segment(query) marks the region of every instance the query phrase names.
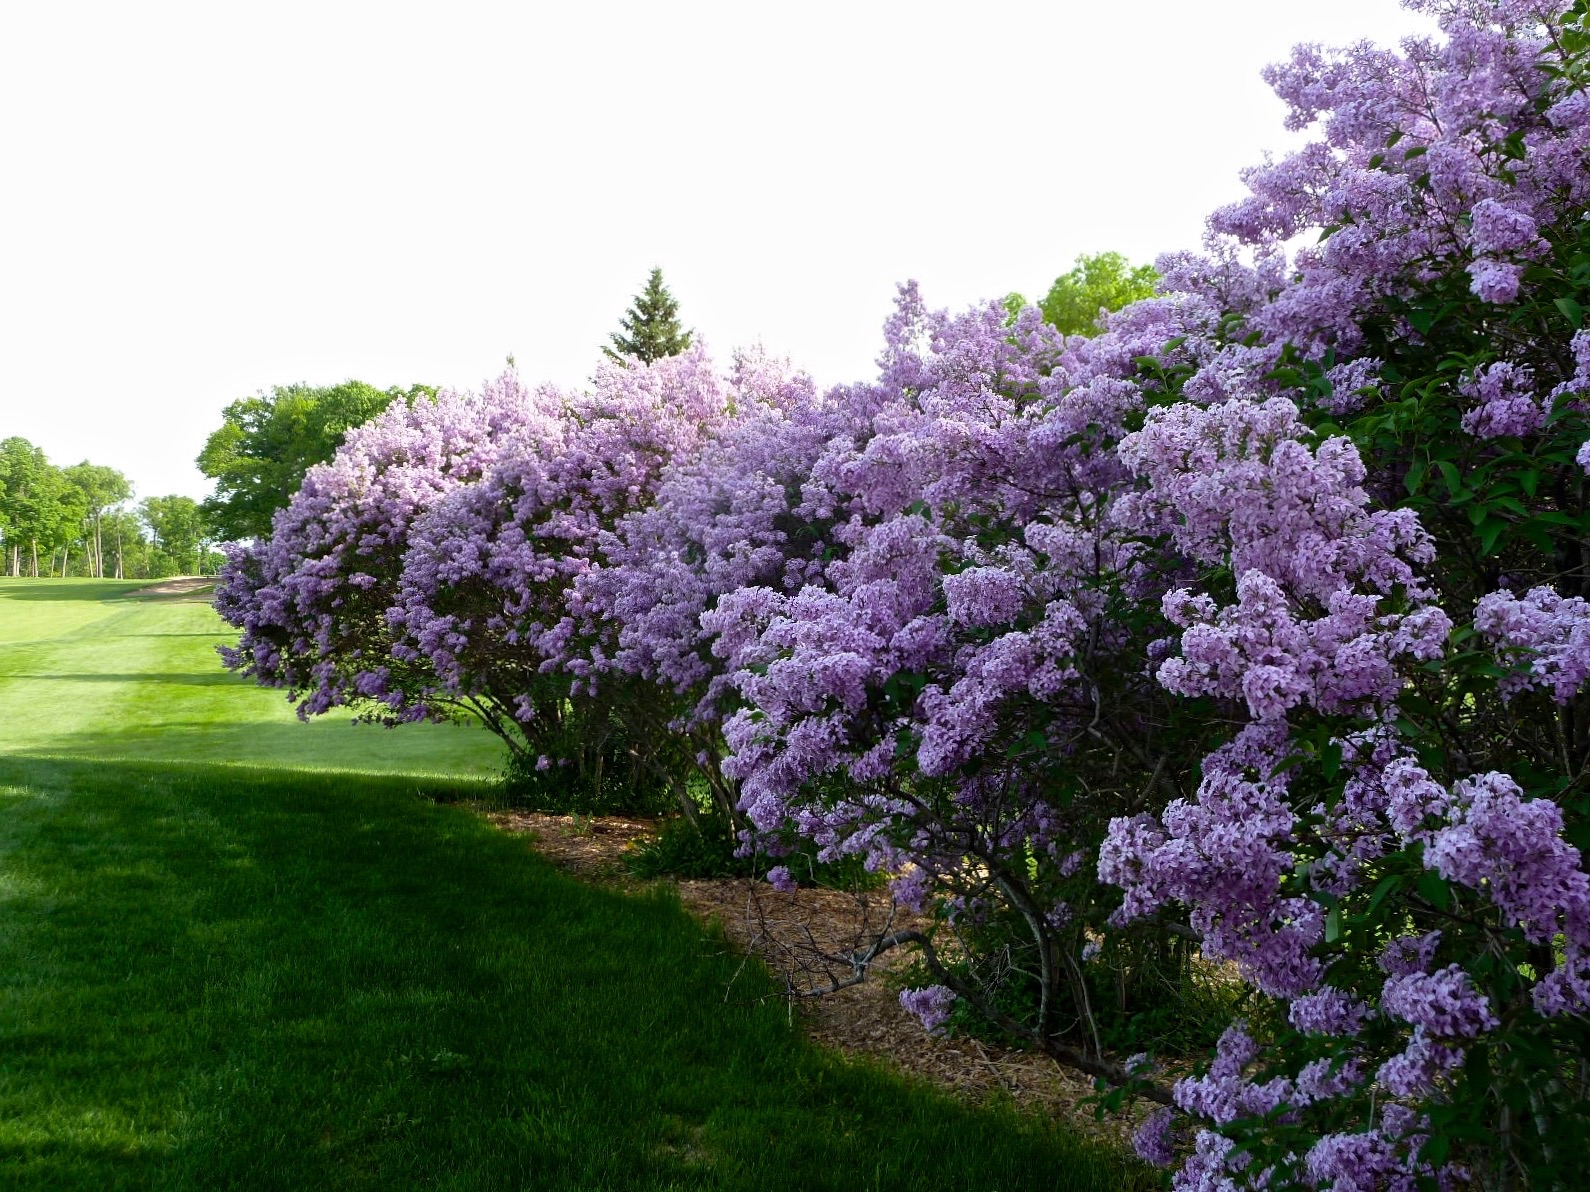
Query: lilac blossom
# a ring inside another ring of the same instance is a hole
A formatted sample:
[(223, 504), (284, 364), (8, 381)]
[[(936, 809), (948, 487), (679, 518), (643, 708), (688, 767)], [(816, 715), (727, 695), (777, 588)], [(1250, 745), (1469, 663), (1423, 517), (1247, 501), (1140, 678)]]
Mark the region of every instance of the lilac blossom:
[(1475, 630), (1492, 645), (1499, 661), (1513, 666), (1513, 672), (1502, 680), (1503, 693), (1514, 694), (1532, 688), (1545, 689), (1559, 706), (1568, 704), (1590, 678), (1590, 604), (1581, 597), (1562, 598), (1552, 587), (1542, 586), (1530, 589), (1521, 599), (1505, 588), (1481, 597), (1476, 606), (1473, 623)]
[(1347, 991), (1330, 986), (1324, 986), (1315, 992), (1293, 999), (1289, 1007), (1289, 1023), (1299, 1031), (1327, 1036), (1350, 1037), (1356, 1035), (1372, 1014), (1370, 1008)]
[(1459, 385), (1460, 393), (1474, 403), (1462, 419), (1461, 425), (1465, 431), (1479, 438), (1528, 435), (1539, 431), (1544, 425), (1546, 412), (1535, 392), (1533, 377), (1529, 369), (1505, 361), (1483, 366)]
[(510, 371), (475, 394), (451, 393), (395, 405), (351, 433), (332, 461), (311, 469), (290, 505), (276, 514), (270, 539), (232, 557), (219, 580), (216, 606), (242, 633), (238, 647), (222, 651), (227, 665), (298, 697), (300, 715), (316, 715), (337, 706), (379, 707), (388, 719), (414, 719), (430, 715), (437, 681), (431, 669), (393, 651), (398, 641), (387, 624), (386, 611), (394, 603), (413, 522), (454, 489), (477, 479), (510, 443), (521, 437), (557, 440), (563, 401), (553, 390), (528, 388)]
[(1153, 1113), (1138, 1127), (1133, 1137), (1133, 1148), (1138, 1157), (1155, 1166), (1170, 1167), (1175, 1160), (1173, 1122), (1175, 1117), (1170, 1109), (1162, 1107)]
[(923, 988), (902, 990), (899, 996), (901, 1006), (918, 1019), (929, 1034), (942, 1034), (956, 1000), (954, 992), (942, 985), (934, 985)]

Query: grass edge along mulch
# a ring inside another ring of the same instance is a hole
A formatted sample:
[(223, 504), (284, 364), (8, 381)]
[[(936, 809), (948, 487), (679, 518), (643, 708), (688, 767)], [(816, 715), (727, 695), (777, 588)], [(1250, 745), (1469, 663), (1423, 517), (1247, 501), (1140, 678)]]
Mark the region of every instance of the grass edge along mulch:
[[(659, 882), (676, 892), (683, 906), (702, 923), (722, 930), (738, 950), (758, 955), (781, 982), (787, 974), (797, 988), (820, 984), (843, 971), (813, 969), (811, 943), (841, 953), (862, 946), (888, 915), (887, 894), (805, 886), (784, 893), (743, 877), (636, 877), (627, 862), (636, 846), (658, 836), (665, 820), (655, 817), (566, 815), (526, 811), (486, 800), (475, 809), (504, 831), (527, 838), (538, 852), (581, 880), (620, 890), (641, 891)], [(876, 1063), (974, 1105), (1005, 1098), (1020, 1112), (1063, 1120), (1072, 1131), (1117, 1149), (1128, 1148), (1135, 1128), (1155, 1107), (1144, 1102), (1124, 1113), (1096, 1115), (1094, 1081), (1034, 1051), (985, 1040), (959, 1030), (933, 1037), (900, 1005), (896, 991), (916, 958), (907, 950), (880, 955), (867, 980), (821, 996), (788, 999), (805, 1036), (823, 1047)], [(924, 919), (905, 912), (893, 925), (926, 928)]]
[(1127, 1188), (1156, 1182), (1128, 1160), (1009, 1107), (966, 1108), (916, 1084), (820, 1051), (793, 1032), (768, 977), (690, 919), (667, 893), (625, 895), (580, 884), (466, 810), (421, 800), (408, 779), (127, 763), (108, 765), (0, 755), (0, 1183), (16, 1188), (135, 1188)]

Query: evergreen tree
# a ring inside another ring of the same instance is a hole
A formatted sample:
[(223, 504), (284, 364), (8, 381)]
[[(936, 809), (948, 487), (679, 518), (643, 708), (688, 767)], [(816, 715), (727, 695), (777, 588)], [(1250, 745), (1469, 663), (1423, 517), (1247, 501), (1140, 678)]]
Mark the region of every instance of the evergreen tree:
[(664, 284), (661, 268), (654, 268), (643, 291), (636, 297), (629, 311), (620, 321), (621, 331), (611, 336), (612, 347), (604, 346), (603, 351), (611, 360), (620, 361), (633, 357), (648, 365), (662, 358), (680, 354), (690, 346), (691, 334), (682, 329), (678, 319), (678, 304)]

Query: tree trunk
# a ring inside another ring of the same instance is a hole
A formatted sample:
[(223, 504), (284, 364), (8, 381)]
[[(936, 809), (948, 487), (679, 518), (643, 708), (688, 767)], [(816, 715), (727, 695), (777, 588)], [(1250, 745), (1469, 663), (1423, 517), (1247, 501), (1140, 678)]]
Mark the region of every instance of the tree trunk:
[(30, 539), (31, 555), (31, 565), (30, 576), (33, 578), (39, 578), (38, 565), (38, 556), (37, 543), (36, 539)]

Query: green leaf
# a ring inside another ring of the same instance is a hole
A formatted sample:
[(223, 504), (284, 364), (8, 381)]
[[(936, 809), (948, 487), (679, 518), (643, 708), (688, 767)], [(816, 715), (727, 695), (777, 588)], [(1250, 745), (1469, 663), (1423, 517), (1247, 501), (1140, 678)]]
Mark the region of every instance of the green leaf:
[(1507, 526), (1507, 522), (1496, 520), (1487, 520), (1478, 528), (1478, 533), (1483, 556), (1488, 556), (1494, 553), (1498, 540)]
[(1583, 323), (1583, 310), (1579, 303), (1573, 298), (1564, 296), (1555, 299), (1554, 304), (1576, 330), (1581, 328)]
[(1328, 781), (1334, 779), (1340, 768), (1343, 756), (1341, 742), (1333, 740), (1325, 745), (1320, 754), (1320, 761), (1322, 773)]
[(1541, 511), (1534, 515), (1535, 520), (1555, 525), (1561, 525), (1576, 528), (1580, 526), (1581, 519), (1572, 515), (1556, 510)]
[(1380, 879), (1373, 892), (1364, 913), (1365, 919), (1373, 915), (1376, 910), (1385, 899), (1403, 884), (1403, 876), (1396, 874), (1391, 874)]
[(1405, 485), (1410, 495), (1417, 495), (1423, 483), (1428, 467), (1428, 461), (1417, 461), (1409, 467), (1405, 477)]
[(1417, 881), (1416, 888), (1420, 896), (1433, 906), (1442, 911), (1450, 911), (1452, 903), (1452, 895), (1448, 882), (1433, 871), (1424, 871)]

